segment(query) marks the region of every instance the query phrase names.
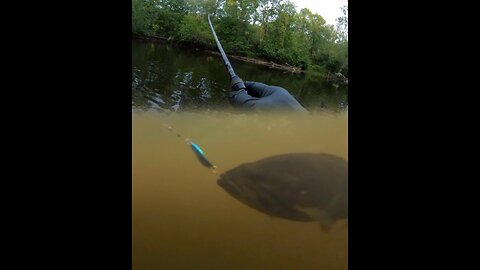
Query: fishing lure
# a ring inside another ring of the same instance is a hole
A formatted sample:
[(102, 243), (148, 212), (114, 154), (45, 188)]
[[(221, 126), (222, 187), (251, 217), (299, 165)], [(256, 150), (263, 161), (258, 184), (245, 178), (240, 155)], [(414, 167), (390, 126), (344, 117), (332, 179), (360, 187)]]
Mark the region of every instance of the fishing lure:
[(187, 138), (186, 141), (188, 145), (190, 145), (195, 155), (202, 165), (203, 165), (208, 168), (213, 170), (214, 174), (217, 167), (210, 162), (206, 157), (204, 153), (200, 147), (196, 144), (191, 141), (191, 140)]
[[(186, 137), (185, 141), (190, 147), (197, 158), (202, 165), (212, 170), (213, 173), (216, 173), (215, 168), (216, 170), (217, 166), (213, 165), (206, 157), (202, 149), (190, 139)], [(174, 132), (178, 138), (182, 139), (182, 136), (178, 133), (173, 131), (173, 129), (170, 125), (166, 124), (162, 125), (172, 132)]]

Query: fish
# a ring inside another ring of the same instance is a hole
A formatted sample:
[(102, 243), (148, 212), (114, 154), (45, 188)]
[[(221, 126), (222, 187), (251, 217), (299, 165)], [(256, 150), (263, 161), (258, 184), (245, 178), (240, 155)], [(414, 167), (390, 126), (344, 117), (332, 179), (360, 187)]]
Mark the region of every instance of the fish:
[(329, 231), (338, 220), (348, 220), (348, 161), (334, 155), (318, 153), (291, 153), (272, 156), (255, 161), (242, 164), (221, 174), (217, 180), (217, 184), (233, 197), (247, 206), (270, 216), (300, 222), (319, 221), (322, 231)]

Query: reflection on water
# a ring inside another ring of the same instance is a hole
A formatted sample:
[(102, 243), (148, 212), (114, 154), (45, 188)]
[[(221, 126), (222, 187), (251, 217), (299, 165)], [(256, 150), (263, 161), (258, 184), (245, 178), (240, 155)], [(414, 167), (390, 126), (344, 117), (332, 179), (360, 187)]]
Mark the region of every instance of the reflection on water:
[[(328, 231), (323, 231), (319, 222), (304, 222), (272, 217), (247, 206), (232, 196), (216, 183), (220, 175), (242, 164), (281, 154), (300, 153), (321, 153), (333, 155), (348, 161), (347, 144), (347, 130), (348, 113), (290, 117), (277, 115), (273, 116), (250, 115), (215, 112), (168, 114), (153, 112), (132, 114), (132, 230), (132, 246), (133, 269), (347, 269), (348, 248), (346, 220), (340, 220)], [(201, 165), (185, 141), (166, 129), (162, 124), (170, 124), (180, 135), (193, 139), (203, 150), (211, 162), (218, 166), (218, 175)]]
[[(139, 110), (152, 109), (162, 112), (190, 111), (194, 109), (224, 109), (229, 107), (227, 96), (229, 89), (229, 79), (223, 63), (219, 56), (197, 51), (191, 48), (179, 48), (169, 44), (156, 44), (142, 41), (134, 40), (132, 46), (132, 107)], [(347, 86), (341, 86), (324, 81), (322, 78), (311, 75), (293, 74), (261, 66), (230, 59), (237, 74), (245, 80), (258, 81), (267, 84), (281, 86), (288, 90), (305, 107), (311, 111), (343, 111), (347, 105)]]

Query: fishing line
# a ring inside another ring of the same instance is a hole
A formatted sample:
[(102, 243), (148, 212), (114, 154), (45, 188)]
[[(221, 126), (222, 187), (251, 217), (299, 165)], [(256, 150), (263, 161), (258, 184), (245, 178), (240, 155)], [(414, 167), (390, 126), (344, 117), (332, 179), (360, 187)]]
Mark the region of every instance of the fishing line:
[(170, 125), (166, 124), (163, 124), (163, 126), (173, 133), (180, 139), (184, 140), (187, 144), (192, 150), (195, 155), (202, 165), (212, 170), (212, 171), (215, 175), (216, 173), (217, 166), (213, 165), (206, 157), (202, 149), (190, 139), (188, 138), (184, 138), (182, 135), (175, 131), (173, 129)]

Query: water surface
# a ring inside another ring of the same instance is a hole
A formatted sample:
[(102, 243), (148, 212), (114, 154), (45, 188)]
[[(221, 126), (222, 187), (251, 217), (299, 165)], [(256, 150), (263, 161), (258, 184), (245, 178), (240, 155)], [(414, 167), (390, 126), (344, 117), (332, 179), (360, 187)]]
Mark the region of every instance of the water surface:
[[(229, 77), (220, 56), (206, 53), (192, 48), (181, 48), (171, 44), (154, 43), (137, 40), (133, 40), (132, 49), (132, 107), (139, 110), (154, 109), (162, 112), (183, 111), (188, 111), (196, 109), (206, 109), (221, 110), (229, 108), (227, 97), (229, 89)], [(230, 59), (237, 74), (245, 81), (256, 81), (271, 85), (281, 86), (286, 89), (305, 107), (311, 111), (329, 111), (336, 112), (344, 110), (348, 104), (347, 95), (347, 89), (345, 85), (337, 85), (326, 81), (320, 77), (302, 74), (294, 74), (258, 65)]]

